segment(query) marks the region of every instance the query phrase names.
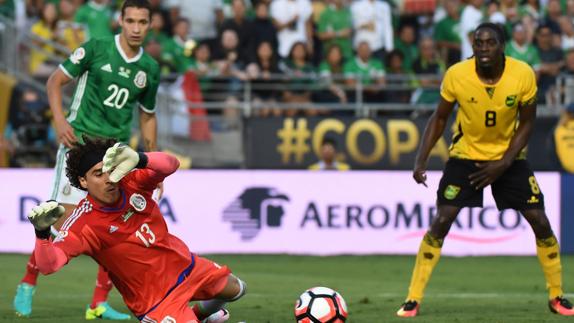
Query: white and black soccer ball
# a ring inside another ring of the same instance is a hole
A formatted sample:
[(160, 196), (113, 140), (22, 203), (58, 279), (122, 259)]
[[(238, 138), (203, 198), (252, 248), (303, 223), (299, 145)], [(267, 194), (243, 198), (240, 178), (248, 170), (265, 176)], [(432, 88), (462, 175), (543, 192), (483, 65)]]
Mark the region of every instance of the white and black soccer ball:
[(302, 293), (296, 303), (295, 310), (295, 314), (296, 322), (301, 323), (340, 323), (345, 322), (348, 315), (346, 303), (342, 296), (338, 292), (326, 287), (314, 287)]

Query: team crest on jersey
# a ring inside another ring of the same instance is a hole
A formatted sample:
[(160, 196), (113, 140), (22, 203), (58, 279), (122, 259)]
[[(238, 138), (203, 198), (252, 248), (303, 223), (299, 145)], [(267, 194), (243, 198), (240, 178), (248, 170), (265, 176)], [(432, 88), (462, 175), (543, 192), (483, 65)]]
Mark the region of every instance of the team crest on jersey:
[(505, 103), (507, 107), (513, 107), (515, 105), (516, 101), (517, 95), (510, 95), (506, 97)]
[(135, 193), (131, 195), (130, 200), (130, 205), (132, 205), (133, 206), (135, 210), (140, 212), (144, 210), (145, 209), (147, 204), (146, 200), (142, 195)]
[(63, 187), (62, 192), (65, 196), (66, 194), (66, 196), (71, 194), (71, 185), (68, 183)]
[(134, 84), (139, 88), (143, 88), (146, 86), (147, 78), (146, 73), (143, 71), (138, 71), (134, 79)]
[(78, 47), (70, 56), (70, 61), (74, 64), (79, 64), (79, 61), (83, 59), (85, 56), (85, 49), (82, 47)]
[(459, 193), (461, 188), (457, 186), (453, 185), (448, 185), (445, 190), (444, 193), (444, 197), (449, 200), (453, 200)]

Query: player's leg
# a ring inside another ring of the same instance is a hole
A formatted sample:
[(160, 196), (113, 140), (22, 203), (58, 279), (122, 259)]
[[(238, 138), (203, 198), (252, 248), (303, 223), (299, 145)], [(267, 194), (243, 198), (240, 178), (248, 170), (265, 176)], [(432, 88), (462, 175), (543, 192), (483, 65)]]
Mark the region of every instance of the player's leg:
[(227, 283), (221, 292), (216, 295), (213, 299), (200, 301), (194, 305), (193, 310), (197, 317), (203, 320), (204, 323), (218, 323), (227, 321), (229, 317), (229, 312), (224, 308), (227, 303), (235, 301), (241, 298), (246, 292), (246, 284), (241, 280), (232, 274), (227, 277)]
[(534, 175), (527, 162), (523, 160), (517, 160), (507, 170), (492, 186), (492, 191), (499, 209), (513, 208), (520, 211), (531, 227), (536, 238), (537, 254), (545, 277), (549, 295), (549, 302), (550, 310), (556, 313), (564, 315), (574, 315), (573, 305), (563, 297), (562, 284), (562, 273), (559, 244), (553, 233), (550, 223), (544, 210), (544, 197)]
[(554, 235), (544, 210), (538, 209), (522, 210), (521, 212), (531, 226), (535, 234), (537, 255), (544, 274), (549, 295), (549, 308), (554, 313), (570, 316), (574, 316), (574, 307), (572, 303), (563, 296), (562, 283), (562, 271), (560, 255), (560, 248), (557, 239)]
[(32, 309), (32, 304), (33, 296), (36, 290), (37, 278), (39, 274), (35, 259), (34, 253), (33, 251), (30, 257), (26, 266), (26, 272), (21, 282), (17, 285), (16, 294), (13, 301), (13, 307), (15, 311), (18, 316), (28, 317), (31, 313)]
[(102, 318), (100, 319), (119, 320), (127, 320), (131, 319), (131, 315), (119, 312), (112, 308), (107, 301), (109, 293), (113, 286), (112, 282), (106, 269), (100, 265), (98, 269), (96, 284), (93, 295), (92, 303), (87, 306), (85, 317), (88, 320)]
[(443, 242), (449, 231), (461, 208), (467, 206), (482, 206), (482, 190), (476, 190), (469, 184), (468, 175), (475, 171), (476, 167), (472, 161), (463, 161), (454, 159), (450, 159), (447, 163), (437, 192), (437, 197), (438, 213), (422, 240), (417, 255), (409, 287), (409, 291), (406, 299), (397, 312), (397, 315), (403, 317), (413, 317), (417, 315), (419, 307), (424, 295), (424, 291), (430, 279), (432, 272), (439, 261)]
[(194, 293), (193, 300), (201, 300), (193, 306), (193, 310), (198, 319), (206, 323), (212, 323), (225, 322), (229, 317), (229, 312), (223, 307), (229, 302), (235, 301), (242, 297), (246, 292), (246, 285), (242, 280), (230, 273), (230, 270), (225, 266), (221, 266), (207, 259), (200, 257), (196, 257), (196, 265), (190, 277), (193, 281), (197, 281), (200, 285)]

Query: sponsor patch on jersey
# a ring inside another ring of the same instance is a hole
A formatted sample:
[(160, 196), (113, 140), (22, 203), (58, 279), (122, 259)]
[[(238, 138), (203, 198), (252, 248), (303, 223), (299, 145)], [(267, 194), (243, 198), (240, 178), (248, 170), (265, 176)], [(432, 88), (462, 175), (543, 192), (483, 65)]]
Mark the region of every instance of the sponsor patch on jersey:
[(139, 212), (143, 211), (146, 207), (147, 203), (145, 199), (142, 195), (135, 193), (131, 195), (130, 200), (130, 205), (132, 205), (136, 211), (140, 211)]
[(112, 233), (118, 230), (118, 227), (114, 225), (110, 225), (109, 232), (110, 233)]
[(139, 88), (143, 88), (146, 86), (147, 78), (146, 73), (143, 71), (138, 71), (134, 79), (134, 84)]
[(59, 242), (64, 240), (64, 238), (68, 236), (68, 231), (66, 230), (62, 230), (64, 231), (59, 231), (58, 234), (54, 240), (54, 242)]
[(82, 47), (78, 47), (70, 56), (70, 61), (74, 64), (79, 64), (80, 60), (82, 60), (85, 56), (85, 49)]
[(461, 189), (460, 187), (453, 185), (448, 185), (445, 190), (444, 193), (444, 197), (449, 200), (452, 200), (457, 196)]
[(506, 97), (505, 103), (507, 107), (513, 107), (515, 105), (516, 101), (517, 95), (510, 95)]

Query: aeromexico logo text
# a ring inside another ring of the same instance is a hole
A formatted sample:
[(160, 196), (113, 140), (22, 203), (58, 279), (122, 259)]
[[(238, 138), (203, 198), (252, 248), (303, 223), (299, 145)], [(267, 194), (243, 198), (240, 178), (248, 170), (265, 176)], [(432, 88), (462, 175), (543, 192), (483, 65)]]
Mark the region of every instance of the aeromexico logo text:
[[(374, 204), (376, 205), (330, 204), (326, 205), (312, 201), (307, 204), (299, 224), (300, 228), (344, 229), (394, 229), (398, 228), (405, 229), (427, 229), (437, 215), (436, 206), (424, 205), (420, 203), (397, 203), (392, 205)], [(498, 231), (502, 230), (506, 231), (523, 230), (528, 228), (527, 224), (518, 211), (511, 209), (500, 211), (494, 206), (486, 206), (482, 208), (463, 208), (451, 228), (465, 230), (472, 230), (476, 229)]]

